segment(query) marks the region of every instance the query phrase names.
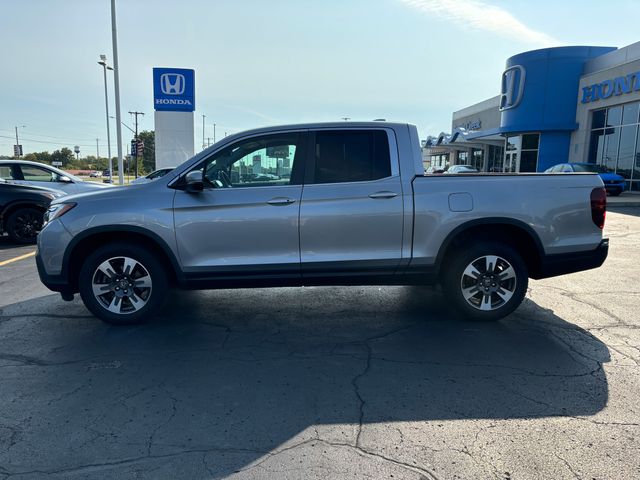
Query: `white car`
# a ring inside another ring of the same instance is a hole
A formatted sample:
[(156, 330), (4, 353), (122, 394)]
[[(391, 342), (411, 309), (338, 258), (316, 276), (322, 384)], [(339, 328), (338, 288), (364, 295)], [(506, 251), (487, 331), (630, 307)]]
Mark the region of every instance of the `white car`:
[(165, 168), (159, 169), (143, 177), (140, 177), (130, 182), (130, 185), (134, 184), (138, 184), (147, 183), (162, 177), (174, 169), (173, 167), (169, 168)]
[(478, 173), (479, 171), (475, 168), (469, 165), (452, 165), (443, 173), (448, 174), (455, 174), (474, 173)]
[(0, 177), (12, 183), (30, 185), (49, 188), (62, 191), (68, 194), (82, 193), (92, 191), (101, 190), (105, 188), (113, 188), (113, 185), (101, 183), (85, 181), (68, 173), (56, 168), (42, 163), (19, 160), (0, 160)]

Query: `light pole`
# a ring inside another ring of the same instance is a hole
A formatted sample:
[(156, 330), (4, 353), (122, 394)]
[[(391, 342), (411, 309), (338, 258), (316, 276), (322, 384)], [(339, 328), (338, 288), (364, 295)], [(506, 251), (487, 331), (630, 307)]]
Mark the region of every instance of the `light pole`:
[(202, 118), (203, 118), (202, 133), (202, 147), (203, 151), (206, 147), (205, 138), (205, 119), (206, 117), (203, 113)]
[(109, 118), (108, 95), (107, 83), (106, 70), (113, 70), (112, 66), (107, 66), (106, 55), (102, 54), (100, 56), (101, 60), (97, 63), (103, 67), (105, 98), (106, 121), (107, 127), (107, 141), (108, 155), (109, 175), (111, 182), (113, 178), (113, 172), (112, 159), (110, 147), (110, 131)]
[(26, 128), (26, 126), (25, 125), (21, 125), (19, 126), (15, 126), (16, 144), (16, 148), (14, 152), (16, 154), (15, 156), (19, 158), (21, 155), (19, 139), (18, 134), (18, 128)]
[(213, 127), (213, 139), (215, 145), (216, 142), (216, 125), (214, 122)]
[(121, 122), (120, 100), (119, 75), (117, 45), (116, 11), (115, 4), (115, 0), (111, 0), (112, 39), (114, 63), (114, 84), (116, 108), (117, 132), (118, 167), (119, 169), (119, 179), (120, 185), (124, 185), (124, 163), (123, 158)]

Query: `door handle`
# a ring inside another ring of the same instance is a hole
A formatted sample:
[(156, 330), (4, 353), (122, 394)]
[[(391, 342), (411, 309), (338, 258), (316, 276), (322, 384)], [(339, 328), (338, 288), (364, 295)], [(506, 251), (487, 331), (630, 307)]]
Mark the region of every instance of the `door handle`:
[(388, 199), (396, 197), (398, 194), (394, 192), (388, 191), (381, 191), (370, 194), (369, 197), (375, 199)]
[(296, 202), (295, 201), (295, 200), (291, 198), (283, 197), (276, 197), (267, 201), (266, 203), (277, 206), (282, 205), (289, 205)]

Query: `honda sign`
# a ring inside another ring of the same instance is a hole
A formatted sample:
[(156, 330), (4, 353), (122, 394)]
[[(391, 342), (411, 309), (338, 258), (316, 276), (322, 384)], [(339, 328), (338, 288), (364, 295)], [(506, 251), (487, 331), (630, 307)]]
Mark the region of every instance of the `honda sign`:
[(191, 112), (195, 110), (195, 101), (194, 70), (188, 69), (166, 68), (153, 68), (154, 90), (154, 107), (156, 111), (174, 111)]

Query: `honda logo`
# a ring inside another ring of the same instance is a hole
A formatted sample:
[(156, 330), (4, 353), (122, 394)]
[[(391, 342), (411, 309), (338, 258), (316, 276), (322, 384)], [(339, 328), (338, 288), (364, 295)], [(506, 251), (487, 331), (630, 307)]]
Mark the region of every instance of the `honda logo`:
[(513, 108), (519, 105), (522, 99), (525, 82), (525, 68), (519, 65), (517, 65), (509, 68), (504, 71), (502, 77), (501, 88), (500, 105), (499, 110), (501, 111)]
[(176, 73), (165, 73), (160, 76), (160, 85), (162, 93), (168, 95), (182, 95), (185, 90), (186, 83), (184, 75)]

